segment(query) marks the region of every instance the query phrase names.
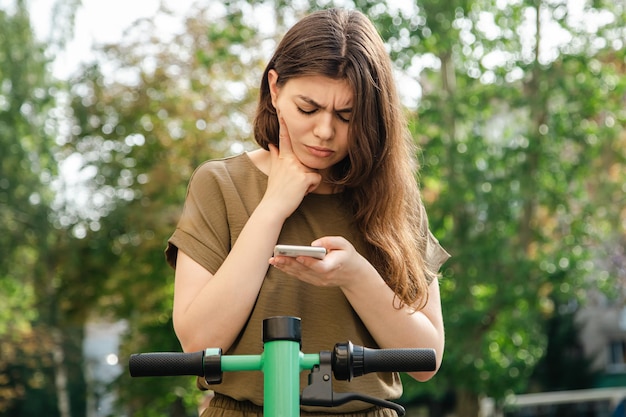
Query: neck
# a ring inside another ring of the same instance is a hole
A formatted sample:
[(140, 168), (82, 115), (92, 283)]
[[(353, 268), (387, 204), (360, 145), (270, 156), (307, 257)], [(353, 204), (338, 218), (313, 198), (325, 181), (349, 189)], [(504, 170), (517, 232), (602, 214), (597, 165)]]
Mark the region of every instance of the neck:
[(340, 193), (343, 189), (343, 187), (328, 183), (323, 181), (322, 179), (322, 183), (311, 193), (318, 194), (333, 194)]

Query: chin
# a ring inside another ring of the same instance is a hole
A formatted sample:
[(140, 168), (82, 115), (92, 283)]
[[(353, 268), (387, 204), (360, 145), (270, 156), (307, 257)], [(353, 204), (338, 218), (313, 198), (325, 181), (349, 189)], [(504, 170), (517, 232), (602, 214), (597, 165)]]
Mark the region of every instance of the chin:
[(324, 161), (319, 158), (312, 157), (308, 155), (304, 155), (304, 158), (300, 155), (296, 154), (296, 156), (301, 163), (306, 167), (310, 169), (318, 171), (327, 169), (333, 164), (328, 161)]
[(304, 166), (312, 170), (314, 170), (319, 172), (327, 170), (333, 165), (331, 164), (315, 162), (308, 163), (306, 162), (302, 162)]

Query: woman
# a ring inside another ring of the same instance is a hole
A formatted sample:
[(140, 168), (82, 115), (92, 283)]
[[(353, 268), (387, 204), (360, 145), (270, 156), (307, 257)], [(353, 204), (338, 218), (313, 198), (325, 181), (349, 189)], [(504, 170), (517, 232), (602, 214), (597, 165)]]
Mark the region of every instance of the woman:
[[(260, 354), (262, 319), (280, 314), (302, 318), (302, 351), (331, 350), (336, 342), (350, 340), (355, 344), (377, 348), (426, 347), (436, 349), (438, 369), (443, 354), (444, 336), (437, 272), (448, 256), (431, 233), (415, 179), (415, 154), (395, 87), (390, 59), (373, 24), (361, 12), (332, 9), (313, 13), (295, 24), (283, 38), (263, 74), (254, 131), (259, 150), (205, 163), (198, 168), (191, 179), (183, 213), (166, 251), (168, 262), (176, 268), (173, 316), (175, 331), (185, 352), (220, 346), (226, 354)], [(216, 394), (203, 416), (239, 416), (255, 410), (260, 416), (263, 399), (262, 373), (258, 372), (225, 373), (222, 384), (210, 387)], [(334, 384), (335, 391), (358, 392), (386, 399), (398, 398), (403, 390), (397, 373), (377, 373)], [(306, 257), (271, 256), (276, 243), (321, 246), (328, 251), (323, 260)], [(357, 402), (330, 409), (303, 408), (303, 416), (308, 411), (368, 416), (394, 415), (390, 412)], [(427, 381), (437, 371), (411, 374), (416, 380)], [(307, 385), (304, 372), (301, 386)]]

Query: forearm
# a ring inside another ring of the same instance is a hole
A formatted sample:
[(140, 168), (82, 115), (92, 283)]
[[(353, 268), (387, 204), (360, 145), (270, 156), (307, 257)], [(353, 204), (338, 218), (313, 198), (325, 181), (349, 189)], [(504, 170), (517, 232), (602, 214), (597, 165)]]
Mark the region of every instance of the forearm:
[[(444, 348), (444, 334), (438, 285), (436, 281), (430, 284), (428, 305), (423, 309), (414, 313), (407, 305), (398, 310), (399, 300), (394, 298), (394, 293), (372, 266), (367, 273), (360, 276), (359, 280), (349, 286), (342, 288), (345, 295), (376, 341), (381, 348), (435, 348), (438, 369), (442, 359)], [(421, 382), (430, 379), (437, 371), (432, 372), (417, 372), (410, 375)]]
[(259, 205), (247, 222), (224, 262), (212, 277), (210, 274), (198, 284), (197, 275), (191, 271), (177, 271), (177, 291), (187, 291), (188, 296), (183, 296), (179, 301), (175, 294), (174, 317), (175, 329), (184, 351), (195, 351), (210, 347), (220, 347), (225, 351), (230, 347), (248, 318), (268, 269), (268, 261), (278, 237), (284, 220), (278, 216), (268, 207)]

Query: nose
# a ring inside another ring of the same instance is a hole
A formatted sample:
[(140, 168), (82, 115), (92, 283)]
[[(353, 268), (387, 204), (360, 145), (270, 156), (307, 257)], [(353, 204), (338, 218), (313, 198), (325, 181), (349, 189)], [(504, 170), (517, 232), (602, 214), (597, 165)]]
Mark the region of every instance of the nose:
[(324, 111), (319, 114), (314, 127), (313, 134), (317, 137), (322, 140), (327, 140), (331, 139), (334, 135), (333, 117), (331, 113), (326, 111)]

